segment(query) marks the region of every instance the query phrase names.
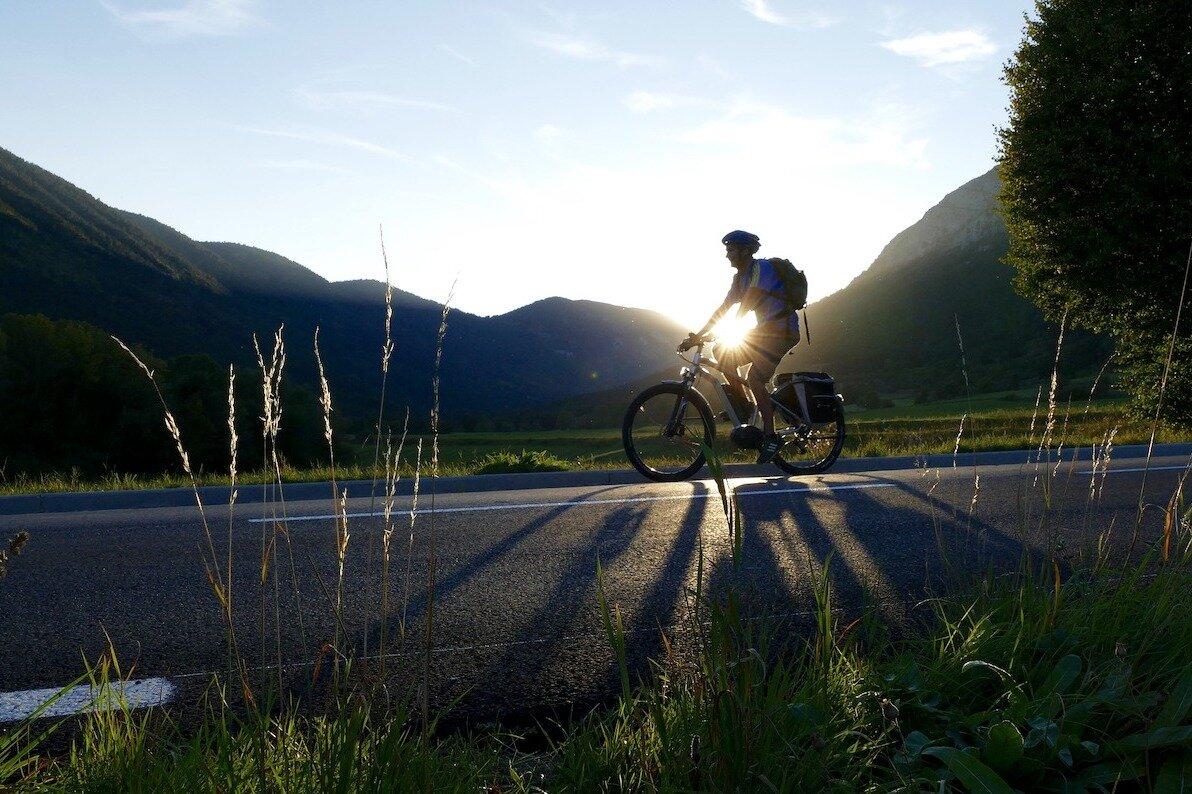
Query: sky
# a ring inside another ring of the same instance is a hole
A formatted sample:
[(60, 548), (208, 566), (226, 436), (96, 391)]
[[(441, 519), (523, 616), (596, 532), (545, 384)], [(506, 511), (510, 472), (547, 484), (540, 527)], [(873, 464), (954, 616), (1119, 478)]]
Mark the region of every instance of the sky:
[(992, 167), (1008, 98), (1000, 70), (1021, 37), (1025, 0), (836, 0), (727, 0), (559, 2), (306, 2), (283, 0), (3, 0), (0, 4), (0, 145), (78, 185), (107, 204), (154, 217), (197, 239), (241, 242), (281, 253), (333, 280), (384, 277), (379, 240), (382, 228), (395, 286), (440, 301), (458, 276), (454, 305), (487, 316), (555, 295), (654, 309), (695, 327), (720, 303), (731, 276), (719, 238), (738, 227), (760, 235), (763, 255), (784, 256), (806, 270), (812, 300), (838, 290), (869, 265), (887, 241), (950, 191)]

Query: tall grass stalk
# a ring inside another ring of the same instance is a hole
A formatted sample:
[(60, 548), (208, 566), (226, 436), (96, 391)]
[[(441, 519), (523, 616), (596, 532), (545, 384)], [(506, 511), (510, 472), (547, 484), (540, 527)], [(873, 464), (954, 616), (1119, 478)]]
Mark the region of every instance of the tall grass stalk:
[[(217, 554), (206, 511), (179, 427), (156, 380), (154, 373), (132, 349), (116, 336), (111, 336), (117, 345), (127, 353), (144, 373), (151, 385), (160, 405), (166, 427), (174, 443), (183, 471), (189, 480), (200, 518), (207, 550), (203, 555), (204, 573), (219, 605), (227, 633), (228, 641), (229, 665), (236, 668), (246, 699), (251, 700), (252, 696), (243, 665), (239, 658), (232, 608), (232, 573), (231, 538), (232, 528), (230, 515), (226, 567), (226, 578)], [(229, 377), (229, 410), (234, 412), (233, 374)], [(236, 442), (234, 422), (230, 414), (229, 423), (233, 448)], [(232, 464), (232, 474), (234, 479), (235, 455), (233, 451)]]
[[(387, 386), (390, 363), (394, 347), (392, 336), (393, 302), (393, 284), (383, 234), (383, 226), (379, 225), (378, 229), (385, 279), (385, 293), (384, 338), (381, 350), (381, 380), (377, 419), (374, 429), (374, 452), (371, 472), (370, 501), (369, 513), (376, 513), (377, 484), (380, 468), (381, 439), (383, 432), (384, 418), (387, 396)], [(366, 588), (370, 587), (373, 574), (373, 542), (367, 542), (365, 553), (365, 576)], [(367, 656), (368, 640), (368, 631), (364, 630), (362, 642), (363, 653)], [(383, 535), (384, 529), (379, 534)]]
[(409, 514), (408, 536), (405, 560), (406, 564), (403, 585), (402, 614), (399, 626), (401, 638), (405, 640), (407, 633), (407, 615), (412, 577), (412, 562), (419, 494), (421, 482), (421, 463), (423, 459), (423, 441), (420, 437), (417, 442), (412, 490), (411, 504)]
[(110, 337), (125, 351), (145, 374), (154, 391), (163, 412), (164, 423), (175, 445), (182, 469), (189, 480), (202, 525), (207, 548), (204, 564), (207, 578), (221, 606), (226, 602), (226, 585), (222, 578), (221, 567), (216, 553), (212, 534), (209, 526), (203, 501), (198, 488), (198, 483), (190, 464), (189, 455), (183, 443), (180, 429), (156, 380), (154, 373), (134, 351), (119, 338), (114, 335)]
[(1051, 445), (1055, 424), (1055, 413), (1057, 404), (1058, 372), (1062, 349), (1067, 316), (1066, 308), (1060, 322), (1053, 367), (1048, 394), (1047, 413), (1036, 457), (1036, 473), (1035, 482), (1038, 483), (1038, 467), (1042, 462), (1044, 454), (1050, 452)]
[(407, 411), (400, 440), (396, 451), (391, 450), (392, 434), (387, 432), (385, 458), (385, 487), (382, 505), (383, 519), (381, 543), (382, 547), (381, 574), (380, 631), (380, 646), (378, 652), (380, 658), (381, 680), (384, 681), (386, 662), (386, 644), (389, 616), (389, 599), (390, 587), (389, 576), (393, 527), (393, 516), (397, 485), (400, 478), (400, 463), (408, 431), (409, 415)]
[(235, 414), (235, 370), (233, 365), (229, 364), (228, 373), (228, 415), (227, 422), (229, 438), (229, 475), (230, 487), (228, 501), (228, 513), (226, 559), (226, 583), (224, 604), (228, 646), (229, 681), (236, 677), (241, 685), (242, 694), (246, 702), (252, 703), (253, 697), (249, 683), (247, 671), (239, 650), (234, 620), (233, 597), (233, 542), (235, 507), (238, 495), (237, 487), (238, 445), (239, 439), (236, 427)]
[(427, 597), (424, 644), (424, 683), (422, 691), (422, 721), (424, 730), (429, 731), (431, 725), (429, 703), (432, 680), (432, 664), (437, 554), (437, 531), (435, 507), (439, 461), (439, 441), (441, 398), (441, 367), (448, 317), (458, 278), (451, 286), (442, 308), (441, 319), (436, 338), (435, 358), (432, 379), (432, 405), (430, 417), (432, 445), (431, 460), (431, 500), (428, 539), (428, 562), (426, 584)]
[(1137, 512), (1128, 559), (1133, 553), (1142, 521), (1144, 509), (1145, 488), (1161, 416), (1165, 392), (1174, 355), (1183, 308), (1186, 300), (1189, 276), (1192, 271), (1192, 243), (1190, 243), (1184, 276), (1174, 318), (1173, 327), (1160, 385), (1142, 478)]
[(322, 360), (319, 342), (319, 327), (315, 326), (313, 344), (320, 388), (319, 402), (322, 413), (324, 429), (324, 436), (328, 449), (328, 457), (331, 476), (331, 484), (333, 499), (338, 493), (332, 423), (332, 396)]
[[(262, 545), (260, 569), (260, 608), (259, 623), (261, 638), (261, 660), (268, 659), (266, 625), (266, 615), (268, 611), (268, 585), (272, 580), (274, 629), (274, 650), (277, 692), (282, 690), (281, 612), (280, 576), (277, 569), (277, 543), (279, 537), (285, 542), (299, 630), (305, 642), (304, 621), (296, 567), (289, 531), (284, 493), (281, 458), (278, 441), (283, 413), (281, 389), (286, 360), (283, 323), (276, 331), (271, 355), (267, 365), (256, 335), (253, 335), (253, 347), (262, 377), (262, 433), (264, 468), (271, 472), (271, 480), (263, 486), (265, 501), (271, 508), (271, 524), (262, 523)], [(268, 669), (262, 664), (262, 677)]]
[(349, 538), (347, 510), (347, 488), (340, 491), (336, 477), (332, 420), (332, 398), (319, 347), (319, 329), (316, 325), (314, 333), (314, 351), (320, 387), (320, 403), (324, 427), (324, 435), (328, 450), (331, 475), (331, 488), (335, 519), (334, 545), (337, 563), (337, 573), (333, 611), (335, 627), (333, 640), (334, 680), (337, 687), (340, 682), (340, 661), (345, 654), (343, 629), (344, 625), (343, 604), (345, 561)]

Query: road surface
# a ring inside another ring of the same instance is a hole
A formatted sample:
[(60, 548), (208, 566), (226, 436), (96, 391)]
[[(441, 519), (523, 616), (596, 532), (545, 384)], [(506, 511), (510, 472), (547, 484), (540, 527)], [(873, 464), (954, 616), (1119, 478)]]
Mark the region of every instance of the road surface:
[[(1089, 462), (906, 470), (733, 481), (745, 527), (739, 566), (733, 567), (728, 532), (714, 481), (444, 494), (432, 498), (424, 481), (409, 556), (410, 496), (398, 496), (391, 545), (389, 613), (381, 617), (378, 503), (349, 493), (341, 647), (378, 667), (384, 633), (385, 674), (401, 687), (421, 678), (431, 559), (434, 563), (432, 690), (438, 701), (461, 697), (459, 713), (480, 718), (506, 717), (601, 700), (618, 687), (616, 670), (596, 601), (596, 562), (601, 561), (609, 601), (619, 605), (630, 637), (630, 663), (639, 671), (661, 651), (660, 630), (684, 625), (702, 540), (709, 589), (735, 584), (753, 614), (786, 617), (788, 628), (805, 625), (813, 586), (827, 559), (839, 610), (853, 615), (866, 603), (897, 622), (922, 595), (972, 571), (1013, 569), (1023, 558), (1046, 559), (1053, 549), (1067, 555), (1108, 529), (1118, 550), (1128, 545), (1139, 506), (1145, 460), (1113, 460), (1106, 475), (1092, 475)], [(172, 698), (192, 698), (227, 661), (226, 629), (204, 572), (205, 533), (196, 507), (0, 515), (0, 537), (28, 529), (32, 539), (0, 584), (0, 694), (60, 686), (80, 674), (82, 657), (95, 659), (110, 638), (125, 669), (135, 663), (134, 679), (160, 678)], [(222, 566), (231, 532), (234, 612), (238, 643), (254, 681), (277, 680), (299, 692), (311, 686), (320, 649), (335, 639), (334, 604), (338, 566), (331, 500), (206, 506), (206, 519)], [(1164, 506), (1190, 461), (1184, 456), (1152, 459), (1142, 502)], [(276, 542), (277, 558), (261, 586), (262, 542)], [(1154, 539), (1160, 523), (1159, 509), (1145, 510), (1142, 539)], [(20, 698), (12, 694), (6, 707), (19, 710)]]

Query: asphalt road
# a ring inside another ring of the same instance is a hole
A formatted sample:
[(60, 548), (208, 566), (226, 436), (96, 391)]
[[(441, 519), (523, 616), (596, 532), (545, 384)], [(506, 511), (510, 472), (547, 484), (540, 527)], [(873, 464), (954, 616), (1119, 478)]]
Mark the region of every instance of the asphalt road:
[[(785, 618), (784, 631), (806, 624), (814, 584), (827, 559), (840, 610), (852, 615), (868, 602), (894, 623), (906, 617), (910, 604), (972, 571), (1013, 570), (1025, 556), (1045, 560), (1054, 548), (1066, 556), (1112, 527), (1111, 542), (1120, 550), (1129, 544), (1139, 505), (1143, 460), (1113, 460), (1107, 476), (1091, 476), (1088, 462), (892, 471), (734, 481), (744, 525), (740, 566), (732, 565), (730, 539), (714, 481), (440, 494), (431, 513), (430, 486), (424, 482), (409, 555), (410, 497), (399, 497), (391, 548), (389, 613), (381, 620), (379, 527), (370, 498), (348, 498), (348, 543), (344, 563), (342, 649), (372, 662), (356, 667), (377, 672), (384, 635), (385, 673), (397, 687), (422, 678), (430, 570), (434, 570), (432, 690), (437, 701), (460, 697), (460, 713), (484, 719), (595, 701), (617, 688), (616, 666), (603, 628), (596, 596), (596, 561), (601, 560), (609, 600), (619, 605), (630, 636), (630, 662), (638, 671), (661, 652), (660, 630), (684, 625), (702, 538), (709, 589), (735, 584), (753, 614)], [(0, 516), (0, 537), (25, 528), (33, 537), (0, 584), (0, 693), (66, 684), (111, 641), (133, 677), (166, 676), (186, 699), (227, 666), (227, 632), (204, 572), (205, 534), (196, 508), (170, 508)], [(222, 566), (232, 539), (234, 612), (238, 643), (254, 681), (266, 677), (298, 690), (311, 686), (320, 649), (335, 639), (334, 608), (338, 565), (330, 498), (284, 504), (209, 505), (205, 514)], [(1165, 505), (1190, 460), (1185, 456), (1152, 459), (1142, 502)], [(1145, 510), (1141, 544), (1156, 536), (1161, 510)], [(276, 542), (276, 562), (261, 582), (262, 543)]]

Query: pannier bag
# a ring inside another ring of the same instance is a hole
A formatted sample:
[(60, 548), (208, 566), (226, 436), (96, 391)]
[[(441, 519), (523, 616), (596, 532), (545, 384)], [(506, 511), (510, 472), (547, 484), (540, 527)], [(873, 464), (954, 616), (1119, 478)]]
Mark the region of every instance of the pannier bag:
[(836, 420), (836, 406), (838, 399), (834, 380), (830, 375), (820, 372), (798, 372), (780, 375), (777, 381), (778, 388), (772, 397), (786, 412), (813, 424), (831, 422)]

